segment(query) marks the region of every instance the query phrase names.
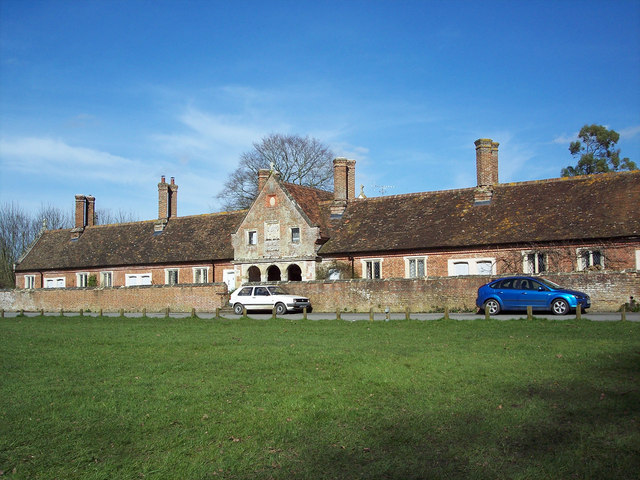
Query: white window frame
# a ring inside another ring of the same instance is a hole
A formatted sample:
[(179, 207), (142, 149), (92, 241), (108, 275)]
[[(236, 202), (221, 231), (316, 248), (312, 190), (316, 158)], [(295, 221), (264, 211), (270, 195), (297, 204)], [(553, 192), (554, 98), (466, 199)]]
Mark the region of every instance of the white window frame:
[[(166, 269), (165, 270), (165, 284), (168, 285), (178, 285), (180, 282), (179, 268), (168, 268)], [(171, 276), (174, 272), (175, 274), (175, 283), (171, 283)]]
[(34, 289), (35, 287), (35, 275), (25, 275), (24, 278), (25, 285), (24, 289)]
[[(202, 284), (210, 283), (209, 282), (209, 267), (193, 267), (193, 283)], [(201, 277), (199, 282), (198, 280), (198, 272), (202, 272), (200, 273)], [(204, 281), (202, 281), (202, 273), (204, 273)]]
[[(539, 274), (544, 273), (549, 271), (548, 254), (543, 252), (530, 250), (530, 251), (522, 251), (523, 265), (523, 273), (528, 275)], [(540, 267), (540, 257), (542, 257), (542, 262), (545, 268), (541, 270)], [(534, 256), (533, 265), (529, 258), (532, 254)]]
[(86, 288), (88, 283), (89, 273), (87, 272), (80, 272), (76, 273), (76, 286), (82, 288)]
[[(300, 242), (300, 227), (291, 227), (291, 243), (295, 244), (299, 244)], [(297, 233), (297, 239), (294, 235), (294, 233)]]
[[(102, 271), (104, 272), (100, 272), (100, 286), (103, 287), (112, 287), (113, 285), (113, 272), (111, 271)], [(108, 282), (107, 280), (108, 277)]]
[[(405, 278), (425, 278), (427, 275), (427, 256), (412, 256), (404, 258), (405, 262)], [(419, 268), (418, 269), (419, 262), (423, 262), (423, 274), (419, 276), (418, 272)], [(415, 274), (413, 277), (411, 274), (411, 263), (415, 261)]]
[[(48, 277), (44, 279), (44, 288), (65, 288), (66, 286), (66, 278), (64, 277)], [(49, 282), (53, 282), (55, 284), (52, 286), (47, 286), (48, 281)]]
[[(366, 259), (361, 259), (363, 278), (368, 279), (382, 279), (383, 277), (382, 272), (382, 268), (383, 258), (368, 258)], [(374, 264), (379, 263), (379, 277), (375, 277), (375, 269)], [(371, 276), (368, 276), (367, 264), (372, 263), (371, 270)]]
[(636, 270), (640, 270), (640, 249), (638, 249), (635, 251), (636, 263)]
[(468, 275), (483, 275), (478, 270), (478, 263), (489, 262), (491, 263), (491, 275), (496, 275), (496, 261), (495, 257), (483, 257), (479, 258), (458, 258), (448, 259), (448, 276), (457, 276), (456, 271), (455, 264), (460, 263), (468, 263), (469, 269)]
[[(145, 273), (127, 274), (125, 276), (125, 286), (133, 286), (152, 285), (152, 276), (151, 272), (147, 272), (149, 273)], [(139, 281), (147, 277), (149, 278), (149, 283), (139, 283)], [(130, 280), (135, 279), (136, 283), (132, 284)]]
[(253, 246), (257, 245), (258, 241), (258, 234), (257, 230), (248, 230), (247, 233), (247, 245), (252, 246)]
[[(590, 269), (594, 267), (594, 254), (596, 251), (599, 255), (599, 259), (600, 263), (598, 264), (601, 269), (605, 269), (604, 259), (604, 255), (602, 249), (594, 247), (595, 248), (580, 248), (576, 249), (577, 261), (577, 271), (585, 271)], [(587, 252), (588, 252), (588, 265), (583, 264), (584, 259)]]

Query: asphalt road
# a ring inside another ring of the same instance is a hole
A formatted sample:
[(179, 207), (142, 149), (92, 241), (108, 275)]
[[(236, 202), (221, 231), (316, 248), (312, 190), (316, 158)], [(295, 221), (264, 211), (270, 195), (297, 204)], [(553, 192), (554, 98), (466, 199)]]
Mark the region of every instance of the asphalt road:
[[(622, 321), (622, 316), (621, 312), (602, 313), (598, 312), (582, 313), (582, 320), (589, 321)], [(485, 320), (484, 314), (470, 313), (449, 313), (449, 319), (458, 321)], [(341, 313), (340, 321), (370, 321), (369, 313)], [(307, 320), (336, 320), (336, 312), (315, 312), (307, 314)], [(526, 312), (504, 312), (491, 318), (498, 320), (527, 319)], [(427, 321), (444, 318), (442, 313), (411, 313), (410, 319)], [(572, 320), (576, 318), (575, 314), (560, 316), (539, 312), (533, 314), (537, 318), (542, 318), (552, 320)], [(272, 318), (272, 314), (265, 312), (249, 312), (248, 316), (253, 319), (267, 320)], [(303, 320), (303, 313), (289, 313), (281, 317), (288, 320)], [(640, 322), (640, 313), (626, 312), (626, 321)], [(405, 313), (391, 313), (388, 317), (389, 321), (406, 320)], [(387, 321), (387, 314), (378, 312), (374, 314), (374, 321)], [(211, 319), (215, 318), (215, 313), (198, 313), (197, 317), (205, 319)], [(230, 313), (222, 313), (220, 317), (228, 319), (240, 319), (241, 316)], [(170, 313), (170, 318), (186, 318), (191, 315), (187, 313)], [(4, 311), (4, 318), (14, 318), (18, 316), (19, 312)], [(142, 313), (124, 313), (125, 318), (142, 318)], [(148, 318), (165, 318), (165, 313), (147, 313)], [(44, 312), (45, 316), (60, 317), (60, 312)], [(33, 317), (38, 316), (39, 312), (24, 312), (25, 317)], [(92, 317), (98, 316), (97, 312), (86, 312), (83, 316)], [(105, 312), (103, 316), (118, 317), (119, 313)], [(65, 312), (65, 316), (77, 316), (78, 312)]]

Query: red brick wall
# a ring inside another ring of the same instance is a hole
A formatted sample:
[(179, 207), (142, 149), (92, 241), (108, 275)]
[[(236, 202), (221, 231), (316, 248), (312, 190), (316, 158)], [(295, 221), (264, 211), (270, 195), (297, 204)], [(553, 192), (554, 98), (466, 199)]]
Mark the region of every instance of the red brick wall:
[[(318, 281), (286, 284), (286, 289), (292, 293), (308, 296), (315, 311), (334, 311), (338, 309), (349, 311), (365, 312), (372, 308), (379, 311), (388, 307), (393, 311), (403, 311), (408, 306), (414, 312), (442, 311), (446, 305), (452, 310), (471, 311), (476, 310), (475, 301), (478, 288), (497, 276), (466, 276), (464, 277), (440, 277), (418, 280), (411, 279)], [(640, 276), (639, 272), (621, 273), (611, 273), (589, 272), (547, 275), (543, 276), (563, 286), (588, 293), (592, 300), (592, 311), (615, 311), (632, 296), (640, 300)]]
[[(446, 305), (453, 311), (474, 311), (477, 287), (496, 277), (478, 276), (459, 277), (433, 277), (426, 280), (399, 279), (383, 280), (352, 280), (297, 282), (283, 283), (290, 292), (310, 297), (314, 310), (319, 312), (340, 310), (366, 312), (371, 308), (379, 311), (388, 307), (393, 311), (403, 311), (408, 305), (413, 312), (442, 311)], [(192, 307), (199, 311), (212, 311), (226, 304), (226, 285), (221, 283), (200, 285), (154, 286), (115, 288), (9, 290), (0, 292), (0, 308), (8, 310), (57, 310), (61, 308), (72, 311), (81, 309), (116, 311), (122, 308), (128, 311), (141, 311), (143, 307), (150, 311), (160, 311), (167, 307), (173, 311), (190, 312)], [(586, 272), (548, 275), (543, 276), (566, 287), (586, 292), (592, 297), (592, 311), (615, 311), (632, 296), (640, 300), (640, 272), (618, 273)]]
[(105, 312), (113, 312), (123, 309), (127, 312), (139, 312), (146, 308), (149, 312), (158, 312), (168, 307), (175, 312), (191, 312), (192, 307), (201, 312), (213, 312), (227, 303), (227, 291), (226, 284), (216, 283), (214, 284), (167, 286), (163, 285), (142, 286), (118, 288), (73, 288), (55, 289), (9, 290), (0, 291), (0, 308), (7, 310), (46, 311), (58, 311), (62, 309), (69, 311), (89, 310), (96, 312), (101, 309)]

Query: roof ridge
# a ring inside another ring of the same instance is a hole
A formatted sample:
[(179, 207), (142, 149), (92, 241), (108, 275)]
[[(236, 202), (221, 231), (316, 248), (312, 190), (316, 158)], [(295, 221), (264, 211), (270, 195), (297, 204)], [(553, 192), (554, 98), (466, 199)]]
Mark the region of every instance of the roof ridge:
[(285, 181), (281, 182), (286, 186), (290, 185), (295, 187), (298, 188), (302, 188), (324, 193), (333, 194), (333, 192), (315, 187), (310, 186), (306, 185), (296, 184), (292, 182), (283, 182)]

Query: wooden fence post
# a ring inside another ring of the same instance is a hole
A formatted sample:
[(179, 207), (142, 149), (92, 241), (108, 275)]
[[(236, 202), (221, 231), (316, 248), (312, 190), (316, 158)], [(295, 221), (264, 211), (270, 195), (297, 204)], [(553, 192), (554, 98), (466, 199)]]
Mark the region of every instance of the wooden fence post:
[(405, 316), (406, 320), (410, 320), (410, 309), (407, 305), (407, 307), (405, 307)]
[(624, 305), (622, 306), (621, 315), (621, 321), (626, 321), (626, 306)]
[(527, 320), (531, 320), (533, 319), (532, 312), (532, 307), (533, 306), (529, 305), (527, 307)]
[(83, 317), (84, 315), (84, 310), (82, 309), (80, 309), (79, 314), (80, 317)]
[(103, 315), (103, 310), (101, 307), (99, 311), (99, 316), (102, 317)]
[(44, 316), (44, 309), (41, 309), (40, 312), (40, 316)]
[(215, 311), (215, 318), (220, 318), (220, 309), (218, 306)]
[(247, 317), (247, 311), (246, 307), (243, 307), (243, 317)]
[(489, 320), (490, 319), (490, 315), (489, 310), (490, 309), (486, 308), (484, 309), (485, 319), (485, 320)]
[(339, 307), (336, 311), (336, 318), (337, 320), (341, 320), (341, 313)]
[(372, 322), (374, 321), (374, 314), (373, 307), (370, 308), (369, 317), (369, 321)]
[(4, 309), (0, 309), (0, 318), (4, 318), (5, 317), (5, 313)]
[(170, 316), (170, 311), (169, 307), (166, 307), (165, 312), (165, 318), (169, 318)]
[(576, 309), (576, 318), (577, 320), (581, 320), (581, 304), (578, 303)]
[(196, 313), (196, 312), (195, 308), (192, 308), (191, 313), (191, 317), (193, 318), (197, 318)]
[(60, 310), (60, 315), (61, 317), (64, 316), (64, 310), (62, 307)]
[(445, 320), (449, 320), (449, 307), (447, 306), (445, 306), (444, 313), (444, 318)]
[(120, 317), (124, 317), (124, 309), (120, 309), (119, 311), (119, 315)]
[(272, 309), (272, 319), (276, 319), (276, 308), (275, 305)]
[(307, 320), (307, 307), (304, 307), (303, 310), (303, 320)]

